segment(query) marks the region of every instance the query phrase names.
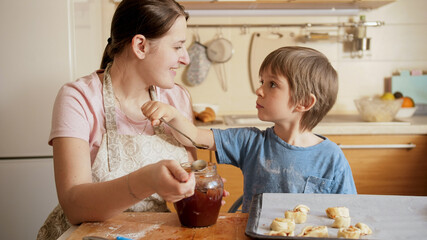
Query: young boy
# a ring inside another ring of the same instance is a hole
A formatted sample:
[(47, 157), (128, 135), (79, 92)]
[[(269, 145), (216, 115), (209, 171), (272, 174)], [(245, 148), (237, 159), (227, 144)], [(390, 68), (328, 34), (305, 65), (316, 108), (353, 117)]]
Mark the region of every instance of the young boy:
[[(244, 194), (242, 212), (248, 212), (252, 196), (259, 193), (332, 193), (357, 194), (350, 167), (343, 153), (339, 147), (324, 136), (315, 134), (311, 131), (322, 119), (333, 106), (337, 97), (338, 85), (337, 73), (323, 54), (313, 49), (302, 47), (283, 47), (274, 51), (267, 56), (260, 67), (261, 86), (256, 90), (257, 98), (256, 105), (259, 119), (264, 121), (273, 122), (274, 126), (263, 131), (255, 127), (241, 128), (232, 128), (224, 130), (216, 129), (198, 129), (175, 109), (168, 105), (157, 102), (148, 102), (142, 108), (144, 115), (151, 119), (153, 125), (159, 124), (160, 117), (185, 133), (196, 142), (208, 145), (211, 150), (215, 150), (218, 163), (223, 164), (230, 164), (240, 168), (244, 176)], [(191, 146), (190, 142), (180, 134), (173, 131), (174, 136), (184, 145)]]

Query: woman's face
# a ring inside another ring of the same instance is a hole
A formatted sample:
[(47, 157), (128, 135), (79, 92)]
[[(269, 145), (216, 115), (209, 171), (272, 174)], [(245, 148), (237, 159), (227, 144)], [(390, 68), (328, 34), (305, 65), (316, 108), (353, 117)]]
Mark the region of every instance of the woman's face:
[(182, 65), (188, 65), (190, 61), (188, 53), (185, 46), (187, 25), (185, 17), (179, 16), (168, 32), (161, 38), (153, 41), (148, 41), (149, 46), (147, 54), (144, 60), (143, 72), (142, 73), (144, 78), (148, 80), (149, 84), (158, 86), (162, 88), (172, 88), (174, 85), (174, 78), (176, 74), (176, 70)]

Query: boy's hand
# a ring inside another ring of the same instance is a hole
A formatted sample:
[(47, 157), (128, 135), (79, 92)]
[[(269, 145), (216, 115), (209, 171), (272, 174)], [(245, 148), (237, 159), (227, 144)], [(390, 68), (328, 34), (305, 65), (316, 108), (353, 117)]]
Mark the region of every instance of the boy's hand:
[(162, 118), (166, 121), (168, 122), (175, 118), (176, 114), (176, 109), (173, 107), (167, 104), (157, 101), (147, 101), (141, 108), (143, 114), (151, 121), (153, 126), (157, 126), (161, 123), (159, 119)]
[[(225, 189), (224, 187), (223, 194), (223, 198), (221, 202), (221, 205), (225, 205), (226, 201), (225, 201), (224, 197), (228, 197), (230, 194), (229, 192), (225, 190)], [(226, 179), (222, 177), (221, 178), (224, 184), (226, 181)]]

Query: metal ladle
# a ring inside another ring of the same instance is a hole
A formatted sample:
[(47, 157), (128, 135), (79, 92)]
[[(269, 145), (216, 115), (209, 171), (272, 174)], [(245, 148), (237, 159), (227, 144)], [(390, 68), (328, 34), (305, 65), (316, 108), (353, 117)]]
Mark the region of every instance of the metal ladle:
[(197, 160), (191, 163), (191, 167), (192, 171), (200, 171), (204, 170), (207, 166), (207, 162), (204, 160), (200, 160), (202, 159), (198, 160)]
[[(185, 134), (173, 126), (171, 125), (162, 118), (160, 118), (160, 121), (164, 123), (179, 133), (185, 137), (191, 142), (193, 146), (199, 149), (207, 149), (210, 147), (204, 144), (198, 144)], [(149, 94), (152, 101), (158, 101), (156, 91), (156, 89), (154, 85), (151, 85), (149, 88)]]
[(194, 141), (188, 136), (173, 126), (171, 125), (162, 118), (160, 118), (160, 121), (167, 125), (185, 137), (190, 141), (191, 141), (192, 145), (197, 148), (200, 149), (207, 149), (210, 147), (204, 144), (199, 144)]

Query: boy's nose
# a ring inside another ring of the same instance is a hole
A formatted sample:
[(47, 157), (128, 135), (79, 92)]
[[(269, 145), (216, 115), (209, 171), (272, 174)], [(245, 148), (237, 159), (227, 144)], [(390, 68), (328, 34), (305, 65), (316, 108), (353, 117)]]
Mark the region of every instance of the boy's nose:
[(263, 95), (262, 86), (261, 86), (257, 88), (255, 92), (257, 96), (262, 97), (263, 97)]

